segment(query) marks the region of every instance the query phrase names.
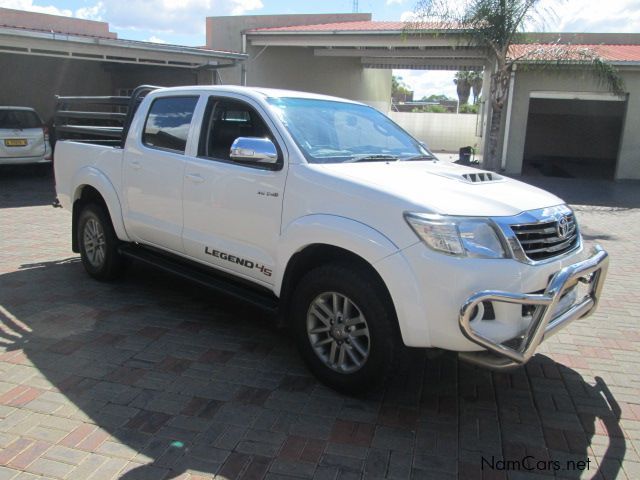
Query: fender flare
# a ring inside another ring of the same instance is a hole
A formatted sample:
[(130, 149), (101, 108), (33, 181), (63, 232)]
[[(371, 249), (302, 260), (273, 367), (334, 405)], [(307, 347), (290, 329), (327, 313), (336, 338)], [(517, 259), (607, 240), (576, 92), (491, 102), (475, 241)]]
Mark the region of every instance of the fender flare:
[(313, 214), (299, 218), (288, 224), (282, 232), (277, 254), (279, 268), (274, 273), (274, 293), (280, 296), (284, 276), (289, 262), (294, 255), (308, 246), (316, 244), (323, 244), (341, 248), (360, 256), (375, 268), (375, 263), (384, 258), (397, 252), (399, 248), (392, 241), (377, 230), (365, 224), (349, 218), (326, 214)]
[(278, 256), (280, 268), (274, 274), (274, 293), (281, 298), (288, 293), (282, 291), (284, 275), (293, 256), (308, 246), (316, 244), (323, 244), (342, 248), (364, 259), (377, 272), (388, 291), (396, 313), (400, 333), (405, 346), (426, 346), (431, 345), (427, 322), (415, 321), (424, 317), (424, 310), (416, 278), (401, 249), (382, 233), (367, 225), (348, 218), (331, 215), (318, 214), (302, 217), (288, 225), (282, 235)]
[(90, 186), (98, 191), (105, 201), (116, 235), (120, 240), (129, 241), (130, 239), (126, 231), (122, 215), (122, 206), (116, 190), (107, 176), (95, 167), (89, 166), (85, 166), (76, 172), (73, 177), (72, 182), (75, 187), (72, 199), (72, 205), (80, 198), (82, 190), (85, 186)]

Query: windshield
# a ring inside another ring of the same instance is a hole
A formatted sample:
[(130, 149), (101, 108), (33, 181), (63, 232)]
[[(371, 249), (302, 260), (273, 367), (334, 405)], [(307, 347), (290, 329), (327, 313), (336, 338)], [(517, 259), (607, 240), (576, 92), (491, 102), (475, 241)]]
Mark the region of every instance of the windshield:
[(7, 129), (18, 129), (37, 128), (43, 124), (35, 112), (28, 110), (16, 110), (0, 109), (0, 128)]
[(277, 114), (307, 159), (311, 163), (330, 163), (347, 162), (433, 159), (432, 154), (423, 146), (383, 114), (371, 107), (335, 101), (299, 98), (268, 98), (273, 111)]

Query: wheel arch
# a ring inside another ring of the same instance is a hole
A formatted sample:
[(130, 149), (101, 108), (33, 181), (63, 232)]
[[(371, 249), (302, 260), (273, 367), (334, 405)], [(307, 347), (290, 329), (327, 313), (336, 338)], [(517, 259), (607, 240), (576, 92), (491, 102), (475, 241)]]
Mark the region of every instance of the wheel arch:
[(396, 308), (391, 295), (391, 291), (384, 278), (375, 266), (376, 262), (397, 252), (398, 248), (394, 243), (380, 232), (369, 226), (355, 220), (339, 216), (323, 214), (316, 214), (302, 217), (291, 223), (285, 228), (281, 237), (278, 255), (280, 268), (275, 271), (274, 292), (280, 299), (280, 307), (279, 324), (286, 325), (289, 317), (292, 295), (298, 280), (307, 272), (316, 267), (329, 263), (345, 263), (362, 269), (374, 278), (387, 300), (393, 314), (397, 320)]
[(399, 249), (392, 241), (379, 231), (359, 221), (340, 216), (327, 214), (313, 214), (301, 217), (289, 223), (282, 231), (277, 251), (278, 267), (274, 273), (274, 293), (279, 296), (284, 290), (283, 286), (285, 277), (292, 267), (299, 261), (300, 255), (305, 256), (319, 248), (330, 249), (354, 256), (370, 265), (390, 255), (396, 253)]
[(121, 205), (115, 189), (105, 175), (92, 168), (80, 172), (74, 184), (78, 186), (74, 190), (72, 201), (72, 250), (78, 254), (79, 248), (76, 232), (79, 216), (83, 206), (89, 203), (96, 203), (103, 206), (106, 210), (115, 232), (118, 238), (122, 240), (128, 240), (128, 236), (124, 224), (121, 213)]
[[(281, 322), (286, 325), (290, 317), (289, 310), (295, 286), (302, 276), (314, 268), (333, 263), (347, 265), (360, 269), (370, 275), (380, 287), (380, 292), (389, 306), (393, 315), (397, 319), (395, 308), (388, 286), (376, 268), (366, 259), (350, 250), (332, 244), (314, 243), (306, 246), (292, 255), (283, 274), (280, 299)], [(399, 326), (395, 321), (395, 327)]]

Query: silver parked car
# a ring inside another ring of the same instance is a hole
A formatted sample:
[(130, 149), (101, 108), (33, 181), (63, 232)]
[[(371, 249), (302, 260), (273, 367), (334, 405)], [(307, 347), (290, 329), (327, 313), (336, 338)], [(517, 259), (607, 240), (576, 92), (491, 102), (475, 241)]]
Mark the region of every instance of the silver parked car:
[(52, 160), (52, 150), (50, 145), (48, 128), (44, 125), (41, 118), (32, 108), (7, 106), (0, 106), (0, 165), (46, 164), (50, 164)]

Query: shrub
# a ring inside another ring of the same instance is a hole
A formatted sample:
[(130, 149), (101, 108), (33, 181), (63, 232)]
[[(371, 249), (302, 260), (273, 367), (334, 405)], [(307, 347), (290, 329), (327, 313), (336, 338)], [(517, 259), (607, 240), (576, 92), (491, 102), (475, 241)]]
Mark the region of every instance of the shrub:
[(459, 106), (459, 113), (463, 113), (476, 114), (478, 113), (478, 106), (477, 104), (473, 105), (468, 104), (464, 104)]

